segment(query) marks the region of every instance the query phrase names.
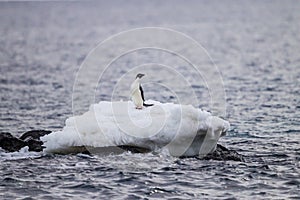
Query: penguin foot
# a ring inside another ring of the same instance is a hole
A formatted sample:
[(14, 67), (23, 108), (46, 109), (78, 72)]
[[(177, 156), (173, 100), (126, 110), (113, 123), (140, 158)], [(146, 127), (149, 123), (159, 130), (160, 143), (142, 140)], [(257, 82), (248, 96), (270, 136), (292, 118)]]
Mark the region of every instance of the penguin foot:
[(135, 108), (141, 110), (143, 108), (141, 107), (137, 107)]

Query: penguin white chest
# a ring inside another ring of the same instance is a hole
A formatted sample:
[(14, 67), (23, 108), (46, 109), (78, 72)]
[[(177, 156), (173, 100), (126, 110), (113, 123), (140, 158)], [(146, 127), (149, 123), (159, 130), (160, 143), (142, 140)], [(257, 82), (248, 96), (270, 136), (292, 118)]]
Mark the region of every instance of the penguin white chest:
[(141, 94), (141, 90), (140, 92), (139, 86), (140, 86), (138, 81), (134, 81), (131, 86), (131, 97), (133, 102), (137, 108), (142, 108), (143, 104), (143, 100)]

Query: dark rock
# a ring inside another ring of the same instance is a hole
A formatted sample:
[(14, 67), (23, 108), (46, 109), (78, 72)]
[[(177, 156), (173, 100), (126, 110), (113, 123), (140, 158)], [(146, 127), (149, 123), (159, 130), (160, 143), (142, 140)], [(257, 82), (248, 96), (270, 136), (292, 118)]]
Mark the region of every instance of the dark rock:
[(214, 152), (207, 155), (202, 159), (207, 160), (220, 160), (227, 161), (231, 160), (234, 161), (245, 162), (244, 157), (240, 154), (238, 153), (234, 150), (230, 150), (223, 146), (219, 144), (217, 144), (217, 147), (215, 151)]
[(30, 147), (29, 148), (29, 151), (34, 151), (39, 152), (43, 150), (43, 142), (39, 138), (47, 134), (51, 133), (51, 131), (41, 130), (33, 130), (25, 133), (19, 138), (14, 137), (12, 134), (6, 132), (0, 133), (0, 147), (6, 151), (11, 152), (18, 151), (22, 148), (26, 146)]
[(147, 153), (151, 152), (151, 150), (143, 147), (139, 147), (130, 145), (119, 145), (118, 147), (124, 150), (125, 151), (129, 151), (133, 153)]
[(15, 137), (11, 134), (7, 132), (3, 132), (1, 133), (0, 134), (0, 147), (5, 150), (9, 152), (12, 152), (17, 151), (26, 146), (27, 145), (26, 142)]
[(65, 149), (61, 149), (57, 152), (54, 153), (58, 153), (61, 154), (80, 153), (87, 154), (92, 155), (90, 154), (95, 154), (99, 156), (118, 155), (129, 151), (132, 153), (146, 153), (151, 152), (151, 150), (146, 148), (134, 146), (132, 145), (120, 145), (118, 146), (99, 147), (83, 146), (69, 147)]
[(31, 139), (27, 141), (26, 141), (28, 148), (29, 146), (29, 151), (33, 151), (40, 152), (44, 150), (42, 149), (46, 147), (41, 146), (43, 145), (43, 142), (39, 140)]
[[(34, 151), (38, 152), (43, 151), (43, 142), (39, 138), (52, 132), (51, 131), (43, 130), (33, 130), (25, 133), (19, 138), (14, 137), (11, 133), (5, 132), (0, 133), (0, 147), (6, 151), (10, 152), (19, 151), (22, 147), (28, 146), (30, 151)], [(234, 161), (245, 162), (243, 155), (239, 154), (234, 150), (230, 150), (223, 146), (218, 144), (216, 150), (213, 152), (200, 159), (209, 160), (218, 160), (227, 161), (231, 160)], [(135, 146), (125, 145), (119, 146), (114, 148), (116, 152), (130, 151), (133, 153), (145, 153), (151, 150)], [(81, 152), (87, 150), (85, 147)], [(109, 152), (110, 154), (112, 150), (110, 147)], [(101, 153), (103, 150), (101, 148)]]
[(51, 131), (43, 130), (30, 130), (32, 131), (25, 132), (20, 138), (20, 139), (25, 141), (28, 140), (32, 139), (39, 140), (41, 136), (42, 137), (43, 136), (51, 133)]

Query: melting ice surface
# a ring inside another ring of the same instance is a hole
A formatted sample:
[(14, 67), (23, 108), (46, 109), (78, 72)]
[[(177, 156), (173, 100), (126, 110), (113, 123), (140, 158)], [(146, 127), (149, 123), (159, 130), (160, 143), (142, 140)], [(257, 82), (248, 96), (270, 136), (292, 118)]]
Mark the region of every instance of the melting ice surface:
[(213, 151), (220, 137), (224, 135), (229, 128), (229, 123), (221, 118), (213, 116), (208, 112), (195, 108), (190, 105), (182, 105), (170, 103), (162, 103), (155, 101), (147, 101), (155, 106), (145, 108), (138, 110), (131, 101), (125, 102), (110, 102), (102, 101), (97, 104), (90, 105), (89, 111), (81, 115), (71, 117), (66, 120), (65, 127), (60, 131), (54, 132), (41, 138), (44, 142), (45, 149), (44, 151), (48, 153), (69, 151), (74, 147), (78, 147), (82, 146), (89, 147), (114, 147), (124, 145), (145, 148), (154, 151), (163, 150), (173, 156), (185, 156), (204, 155)]

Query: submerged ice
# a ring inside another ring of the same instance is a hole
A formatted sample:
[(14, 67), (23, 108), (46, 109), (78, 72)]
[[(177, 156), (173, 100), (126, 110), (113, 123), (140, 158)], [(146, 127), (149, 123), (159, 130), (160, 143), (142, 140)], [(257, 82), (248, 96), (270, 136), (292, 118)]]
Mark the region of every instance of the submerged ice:
[(54, 132), (41, 138), (44, 142), (45, 152), (59, 152), (70, 151), (71, 148), (84, 146), (87, 147), (114, 147), (124, 145), (145, 148), (154, 151), (163, 150), (174, 156), (183, 156), (206, 155), (214, 150), (220, 137), (224, 135), (229, 128), (229, 123), (221, 118), (213, 116), (208, 112), (195, 108), (190, 105), (182, 105), (170, 103), (162, 103), (155, 101), (149, 101), (155, 105), (138, 111), (131, 101), (125, 102), (107, 102), (103, 101), (96, 104), (91, 105), (88, 111), (82, 115), (70, 117), (66, 121), (65, 127), (60, 131)]

